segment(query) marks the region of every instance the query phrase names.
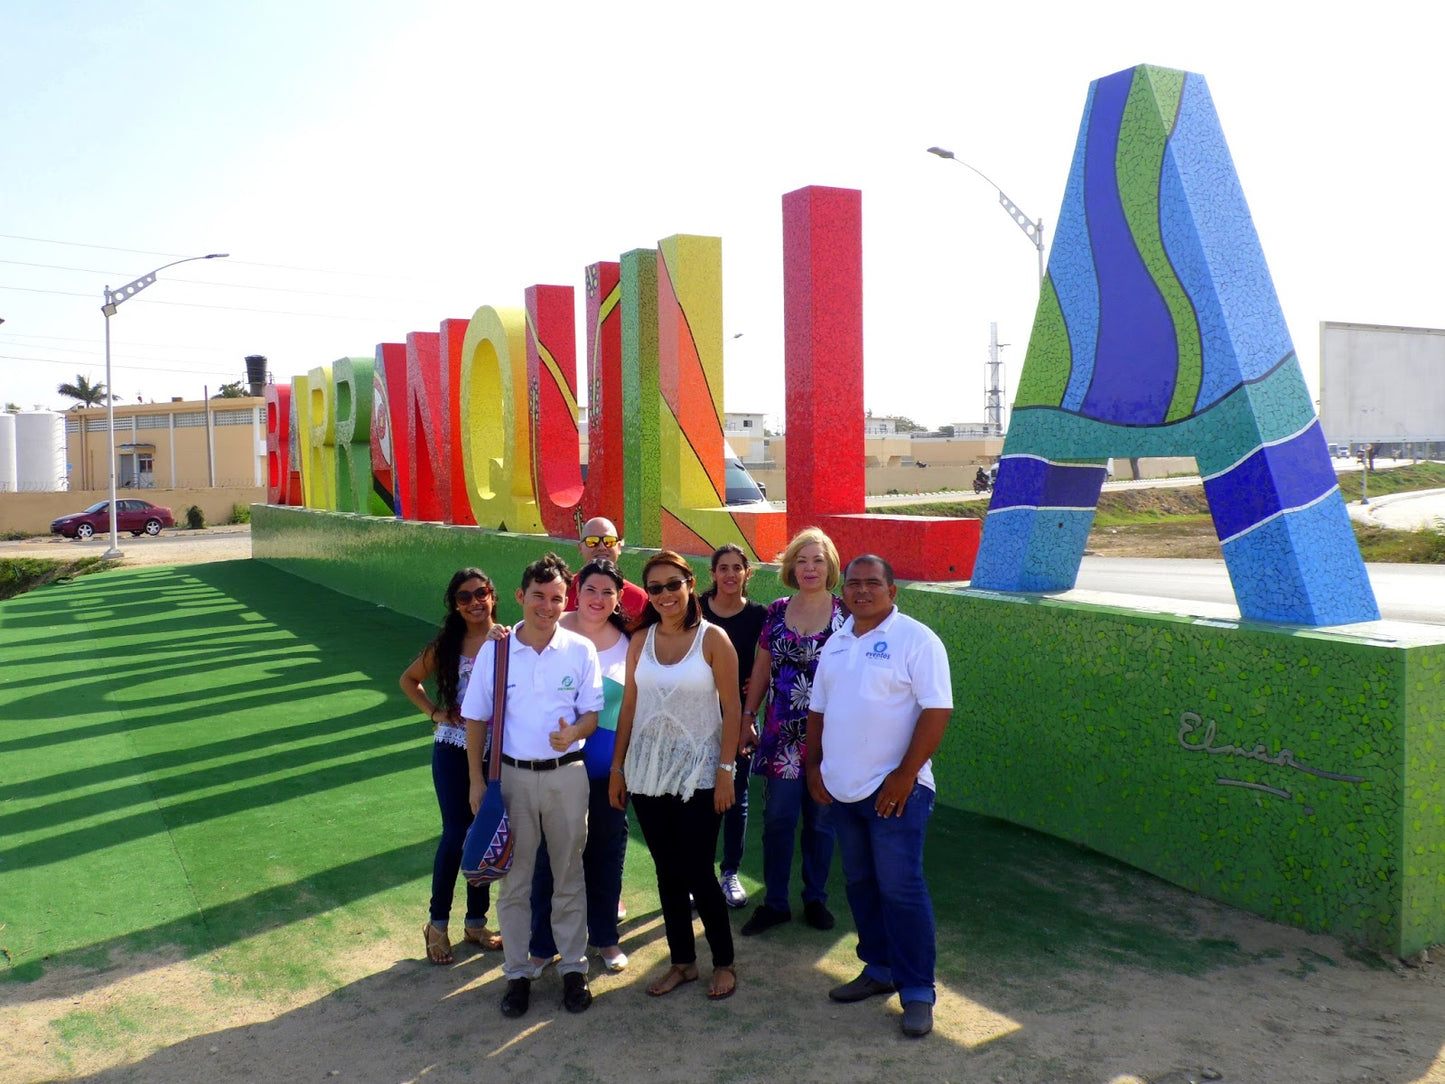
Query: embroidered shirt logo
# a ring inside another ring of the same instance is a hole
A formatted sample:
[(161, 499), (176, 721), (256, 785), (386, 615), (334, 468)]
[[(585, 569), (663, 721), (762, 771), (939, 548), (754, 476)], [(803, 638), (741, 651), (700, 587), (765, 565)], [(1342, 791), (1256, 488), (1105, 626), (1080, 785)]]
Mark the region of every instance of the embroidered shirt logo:
[(885, 640), (878, 640), (873, 643), (870, 650), (865, 653), (865, 657), (869, 659), (886, 660), (891, 660), (891, 656), (888, 651), (888, 642)]
[(560, 683), (559, 690), (565, 691), (573, 688), (574, 680), (570, 674), (562, 678)]

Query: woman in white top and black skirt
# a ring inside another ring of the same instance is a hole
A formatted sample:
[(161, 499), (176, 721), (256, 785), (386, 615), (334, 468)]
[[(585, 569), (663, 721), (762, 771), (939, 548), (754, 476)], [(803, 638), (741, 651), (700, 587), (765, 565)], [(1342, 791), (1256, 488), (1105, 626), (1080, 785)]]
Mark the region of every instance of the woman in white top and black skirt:
[(628, 653), (625, 688), (618, 722), (609, 793), (613, 808), (623, 808), (629, 794), (643, 835), (654, 861), (671, 962), (666, 973), (647, 987), (649, 995), (661, 996), (699, 977), (689, 894), (695, 902), (712, 955), (713, 971), (707, 996), (715, 1001), (731, 996), (736, 986), (732, 934), (722, 890), (712, 871), (721, 817), (734, 801), (733, 781), (740, 720), (736, 653), (724, 632), (703, 620), (690, 567), (680, 555), (665, 549), (647, 560), (642, 583), (650, 598), (635, 626)]

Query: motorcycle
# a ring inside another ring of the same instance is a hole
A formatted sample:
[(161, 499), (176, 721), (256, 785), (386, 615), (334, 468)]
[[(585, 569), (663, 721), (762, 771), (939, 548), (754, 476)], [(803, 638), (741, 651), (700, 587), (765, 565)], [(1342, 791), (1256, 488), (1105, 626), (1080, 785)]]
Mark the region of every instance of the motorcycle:
[(989, 480), (976, 477), (973, 482), (973, 490), (975, 494), (980, 494), (991, 491), (992, 486)]

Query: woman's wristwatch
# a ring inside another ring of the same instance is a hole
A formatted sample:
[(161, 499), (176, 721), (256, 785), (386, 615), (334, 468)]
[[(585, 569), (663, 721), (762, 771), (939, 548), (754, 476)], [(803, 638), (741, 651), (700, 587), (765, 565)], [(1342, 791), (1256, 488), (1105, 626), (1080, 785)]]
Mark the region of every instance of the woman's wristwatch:
[(729, 763), (719, 763), (718, 770), (727, 774), (731, 777), (735, 775), (736, 767), (736, 762), (731, 762)]

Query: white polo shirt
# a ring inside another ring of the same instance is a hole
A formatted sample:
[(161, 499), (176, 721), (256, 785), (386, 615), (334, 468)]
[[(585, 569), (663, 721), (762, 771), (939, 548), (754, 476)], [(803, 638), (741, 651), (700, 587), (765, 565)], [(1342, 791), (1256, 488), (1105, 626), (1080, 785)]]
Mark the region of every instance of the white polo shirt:
[[(524, 626), (518, 625), (506, 642), (509, 648), (506, 713), (502, 749), (505, 754), (519, 760), (551, 759), (582, 748), (584, 742), (575, 742), (562, 752), (552, 749), (548, 736), (557, 730), (559, 717), (570, 726), (583, 713), (602, 710), (603, 702), (602, 676), (595, 648), (589, 639), (558, 626), (548, 644), (539, 652), (522, 643), (516, 632)], [(494, 707), (495, 641), (487, 641), (478, 654), (461, 708), (462, 718), (490, 721)]]
[[(902, 763), (922, 709), (953, 707), (951, 677), (947, 653), (939, 637), (926, 626), (895, 608), (879, 626), (858, 637), (851, 617), (825, 643), (817, 664), (809, 708), (824, 715), (821, 770), (824, 785), (837, 801), (859, 802), (875, 792), (888, 774)], [(930, 761), (921, 768), (916, 781), (935, 790)]]

